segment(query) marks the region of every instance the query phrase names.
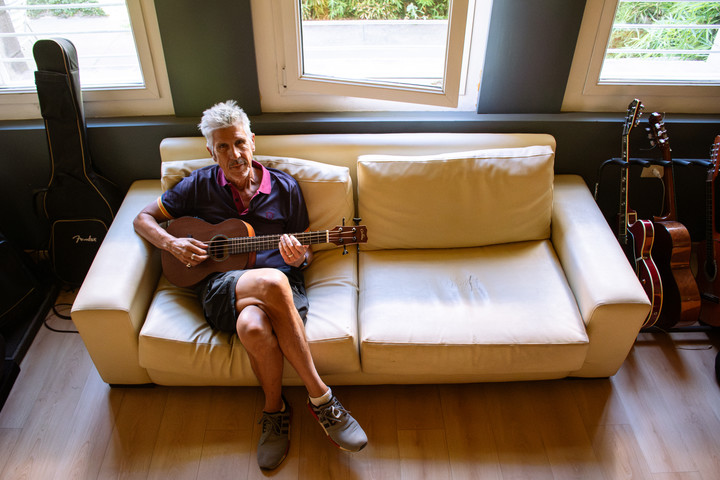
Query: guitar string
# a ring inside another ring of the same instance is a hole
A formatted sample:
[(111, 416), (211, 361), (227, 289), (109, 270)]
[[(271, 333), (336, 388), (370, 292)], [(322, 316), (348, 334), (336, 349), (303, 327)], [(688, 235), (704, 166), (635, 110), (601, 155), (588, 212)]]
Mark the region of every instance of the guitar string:
[[(211, 249), (222, 250), (228, 249), (230, 254), (276, 249), (282, 234), (275, 235), (267, 235), (259, 237), (240, 237), (213, 239), (202, 242), (209, 244)], [(330, 243), (338, 238), (345, 236), (340, 232), (326, 230), (318, 232), (307, 232), (292, 234), (303, 244)], [(347, 233), (356, 233), (348, 231)]]

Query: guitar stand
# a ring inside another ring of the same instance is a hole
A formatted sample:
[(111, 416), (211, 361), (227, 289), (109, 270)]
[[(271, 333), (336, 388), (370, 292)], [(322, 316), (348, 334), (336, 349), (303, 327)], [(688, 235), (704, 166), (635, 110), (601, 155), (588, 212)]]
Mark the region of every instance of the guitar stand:
[[(653, 165), (665, 167), (670, 166), (671, 162), (657, 158), (630, 158), (628, 163), (621, 157), (615, 157), (606, 160), (599, 165), (597, 179), (594, 188), (594, 197), (597, 202), (598, 191), (602, 172), (605, 167), (612, 164), (627, 169), (631, 166), (638, 166), (647, 167)], [(698, 322), (694, 324), (666, 329), (652, 326), (639, 329), (641, 333), (666, 333), (717, 332), (720, 328)], [(707, 169), (712, 162), (708, 159), (678, 158), (672, 158), (672, 165), (684, 166), (699, 166)]]

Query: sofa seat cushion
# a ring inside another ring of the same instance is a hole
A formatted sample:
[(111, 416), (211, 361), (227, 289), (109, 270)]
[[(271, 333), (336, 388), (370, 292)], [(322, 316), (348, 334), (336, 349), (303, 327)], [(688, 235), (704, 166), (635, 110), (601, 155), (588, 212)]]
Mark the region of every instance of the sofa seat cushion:
[[(237, 336), (212, 330), (203, 317), (201, 305), (192, 290), (176, 287), (162, 277), (139, 337), (139, 361), (156, 383), (164, 383), (163, 378), (185, 377), (188, 385), (244, 385), (257, 384), (247, 354)], [(305, 275), (310, 308), (307, 319), (306, 332), (314, 360), (320, 374), (359, 372), (357, 317), (357, 268), (355, 251), (344, 257), (339, 250), (318, 252)], [(287, 378), (297, 378), (296, 371), (286, 363), (283, 375)]]
[(550, 242), (542, 240), (483, 247), (455, 249), (361, 251), (360, 256), (360, 282), (359, 314), (361, 342), (361, 361), (365, 372), (383, 374), (446, 374), (546, 372), (566, 374), (582, 366), (588, 346), (588, 338), (575, 300)]
[(359, 157), (357, 168), (359, 215), (368, 229), (369, 242), (360, 249), (463, 248), (549, 238), (553, 196), (553, 178), (554, 152), (548, 144), (521, 148), (504, 148), (421, 156), (368, 155)]

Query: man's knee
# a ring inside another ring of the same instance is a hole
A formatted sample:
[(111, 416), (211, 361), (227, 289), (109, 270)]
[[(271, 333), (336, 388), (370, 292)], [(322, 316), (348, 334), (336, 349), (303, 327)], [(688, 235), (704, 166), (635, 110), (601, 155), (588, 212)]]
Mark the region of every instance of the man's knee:
[(259, 297), (263, 299), (275, 299), (280, 296), (292, 293), (288, 279), (286, 275), (277, 269), (259, 269), (254, 279), (256, 291)]
[(251, 344), (272, 343), (275, 339), (271, 325), (262, 309), (254, 306), (248, 306), (238, 315), (236, 327), (238, 336), (243, 344), (247, 346)]

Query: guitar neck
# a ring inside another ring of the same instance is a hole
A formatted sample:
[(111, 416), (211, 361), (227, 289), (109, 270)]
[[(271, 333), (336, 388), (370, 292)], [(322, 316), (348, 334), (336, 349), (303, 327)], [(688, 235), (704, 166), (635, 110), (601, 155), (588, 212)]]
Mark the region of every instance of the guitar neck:
[(714, 244), (713, 240), (715, 228), (714, 225), (714, 183), (713, 179), (708, 179), (706, 182), (706, 211), (705, 215), (706, 219), (706, 258), (710, 259), (714, 258)]
[(619, 242), (623, 245), (627, 244), (628, 234), (627, 222), (628, 212), (627, 206), (628, 202), (628, 176), (629, 164), (628, 141), (628, 135), (624, 134), (622, 140), (622, 154), (625, 164), (621, 167), (620, 180), (620, 190), (618, 230), (617, 235)]
[[(241, 237), (229, 238), (221, 242), (228, 247), (229, 254), (237, 254), (261, 251), (277, 249), (279, 241), (283, 234), (276, 234), (274, 235), (266, 235), (254, 237)], [(291, 234), (303, 245), (308, 245), (330, 243), (330, 231), (325, 231), (307, 232)], [(215, 240), (213, 244), (219, 241)]]

